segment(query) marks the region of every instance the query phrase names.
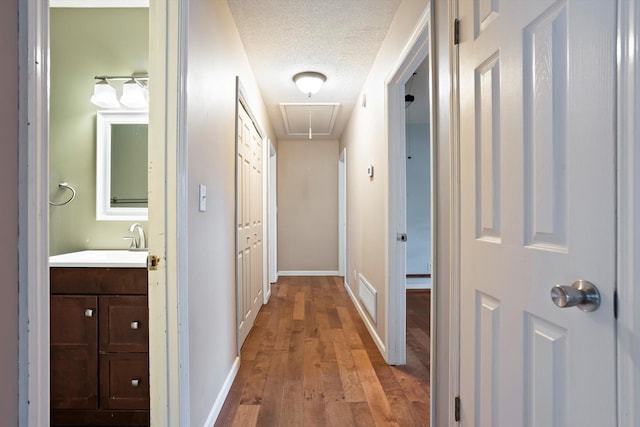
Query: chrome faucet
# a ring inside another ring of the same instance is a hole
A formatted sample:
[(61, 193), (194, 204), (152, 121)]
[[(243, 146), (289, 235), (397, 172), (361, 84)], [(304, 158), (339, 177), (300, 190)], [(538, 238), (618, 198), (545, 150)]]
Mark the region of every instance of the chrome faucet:
[(144, 230), (142, 226), (138, 223), (133, 223), (129, 228), (129, 232), (132, 236), (128, 237), (132, 239), (130, 250), (142, 249), (146, 249), (146, 242)]

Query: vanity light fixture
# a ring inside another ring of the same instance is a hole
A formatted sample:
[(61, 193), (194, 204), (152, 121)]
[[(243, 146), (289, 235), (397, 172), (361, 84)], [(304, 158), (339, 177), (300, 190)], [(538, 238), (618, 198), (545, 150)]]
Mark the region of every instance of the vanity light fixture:
[(296, 84), (300, 91), (306, 94), (310, 97), (314, 94), (318, 92), (323, 85), (326, 80), (326, 76), (322, 73), (311, 71), (307, 71), (298, 73), (293, 76), (293, 80)]
[(120, 99), (120, 102), (127, 107), (132, 108), (148, 108), (147, 93), (146, 87), (136, 80), (132, 78), (127, 81), (123, 83), (122, 90), (122, 95)]
[[(148, 92), (147, 87), (149, 78), (147, 74), (142, 75), (120, 76), (96, 76), (97, 83), (94, 86), (94, 93), (91, 99), (92, 103), (102, 108), (119, 108), (121, 104), (128, 108), (137, 109), (146, 109), (148, 106)], [(119, 81), (124, 81), (122, 88), (122, 96), (118, 102), (116, 89), (111, 85), (110, 81)]]
[(120, 105), (117, 99), (116, 90), (106, 79), (100, 79), (94, 86), (94, 92), (91, 98), (91, 102), (96, 105), (102, 108), (118, 108)]

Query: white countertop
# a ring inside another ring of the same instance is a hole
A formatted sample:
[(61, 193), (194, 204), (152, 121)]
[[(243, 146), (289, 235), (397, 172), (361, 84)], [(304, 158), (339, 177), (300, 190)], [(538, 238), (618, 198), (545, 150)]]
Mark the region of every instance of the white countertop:
[(126, 268), (147, 267), (147, 261), (148, 251), (108, 250), (86, 250), (82, 251), (57, 255), (49, 257), (49, 263), (50, 267), (95, 267)]

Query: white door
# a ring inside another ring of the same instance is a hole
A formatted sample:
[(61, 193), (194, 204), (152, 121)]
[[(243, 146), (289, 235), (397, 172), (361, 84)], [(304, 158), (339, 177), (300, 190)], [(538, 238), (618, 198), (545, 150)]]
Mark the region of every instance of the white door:
[(237, 288), (238, 312), (238, 347), (240, 348), (252, 327), (262, 303), (263, 263), (263, 225), (262, 221), (263, 215), (262, 152), (262, 141), (253, 122), (242, 106), (238, 115), (237, 168)]
[[(614, 296), (615, 270), (615, 114), (616, 4), (614, 0), (460, 0), (461, 42), (460, 46), (461, 230), (461, 421), (463, 426), (599, 426), (615, 426), (616, 390)], [(553, 285), (570, 285), (580, 278), (594, 283), (601, 292), (602, 305), (594, 312), (556, 307), (549, 296)]]

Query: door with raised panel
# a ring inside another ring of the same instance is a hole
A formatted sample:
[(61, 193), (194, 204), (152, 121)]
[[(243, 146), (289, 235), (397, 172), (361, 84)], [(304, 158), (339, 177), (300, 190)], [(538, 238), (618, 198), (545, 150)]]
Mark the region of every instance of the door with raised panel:
[(238, 334), (238, 347), (242, 345), (252, 327), (258, 312), (262, 304), (263, 262), (263, 227), (262, 220), (263, 216), (262, 193), (263, 189), (262, 180), (262, 141), (256, 127), (241, 103), (238, 110), (237, 167), (237, 274)]
[(50, 401), (51, 409), (70, 409), (93, 410), (98, 409), (98, 302), (97, 296), (89, 295), (51, 295), (50, 300), (50, 322), (51, 326), (50, 335), (50, 391), (51, 397)]
[[(461, 422), (463, 426), (615, 426), (616, 399), (614, 294), (615, 278), (615, 138), (616, 2), (612, 0), (460, 0), (460, 91), (461, 315), (461, 370), (460, 374)], [(554, 284), (568, 286), (580, 279), (591, 281), (600, 290), (601, 304), (595, 311), (556, 307), (549, 294)]]

